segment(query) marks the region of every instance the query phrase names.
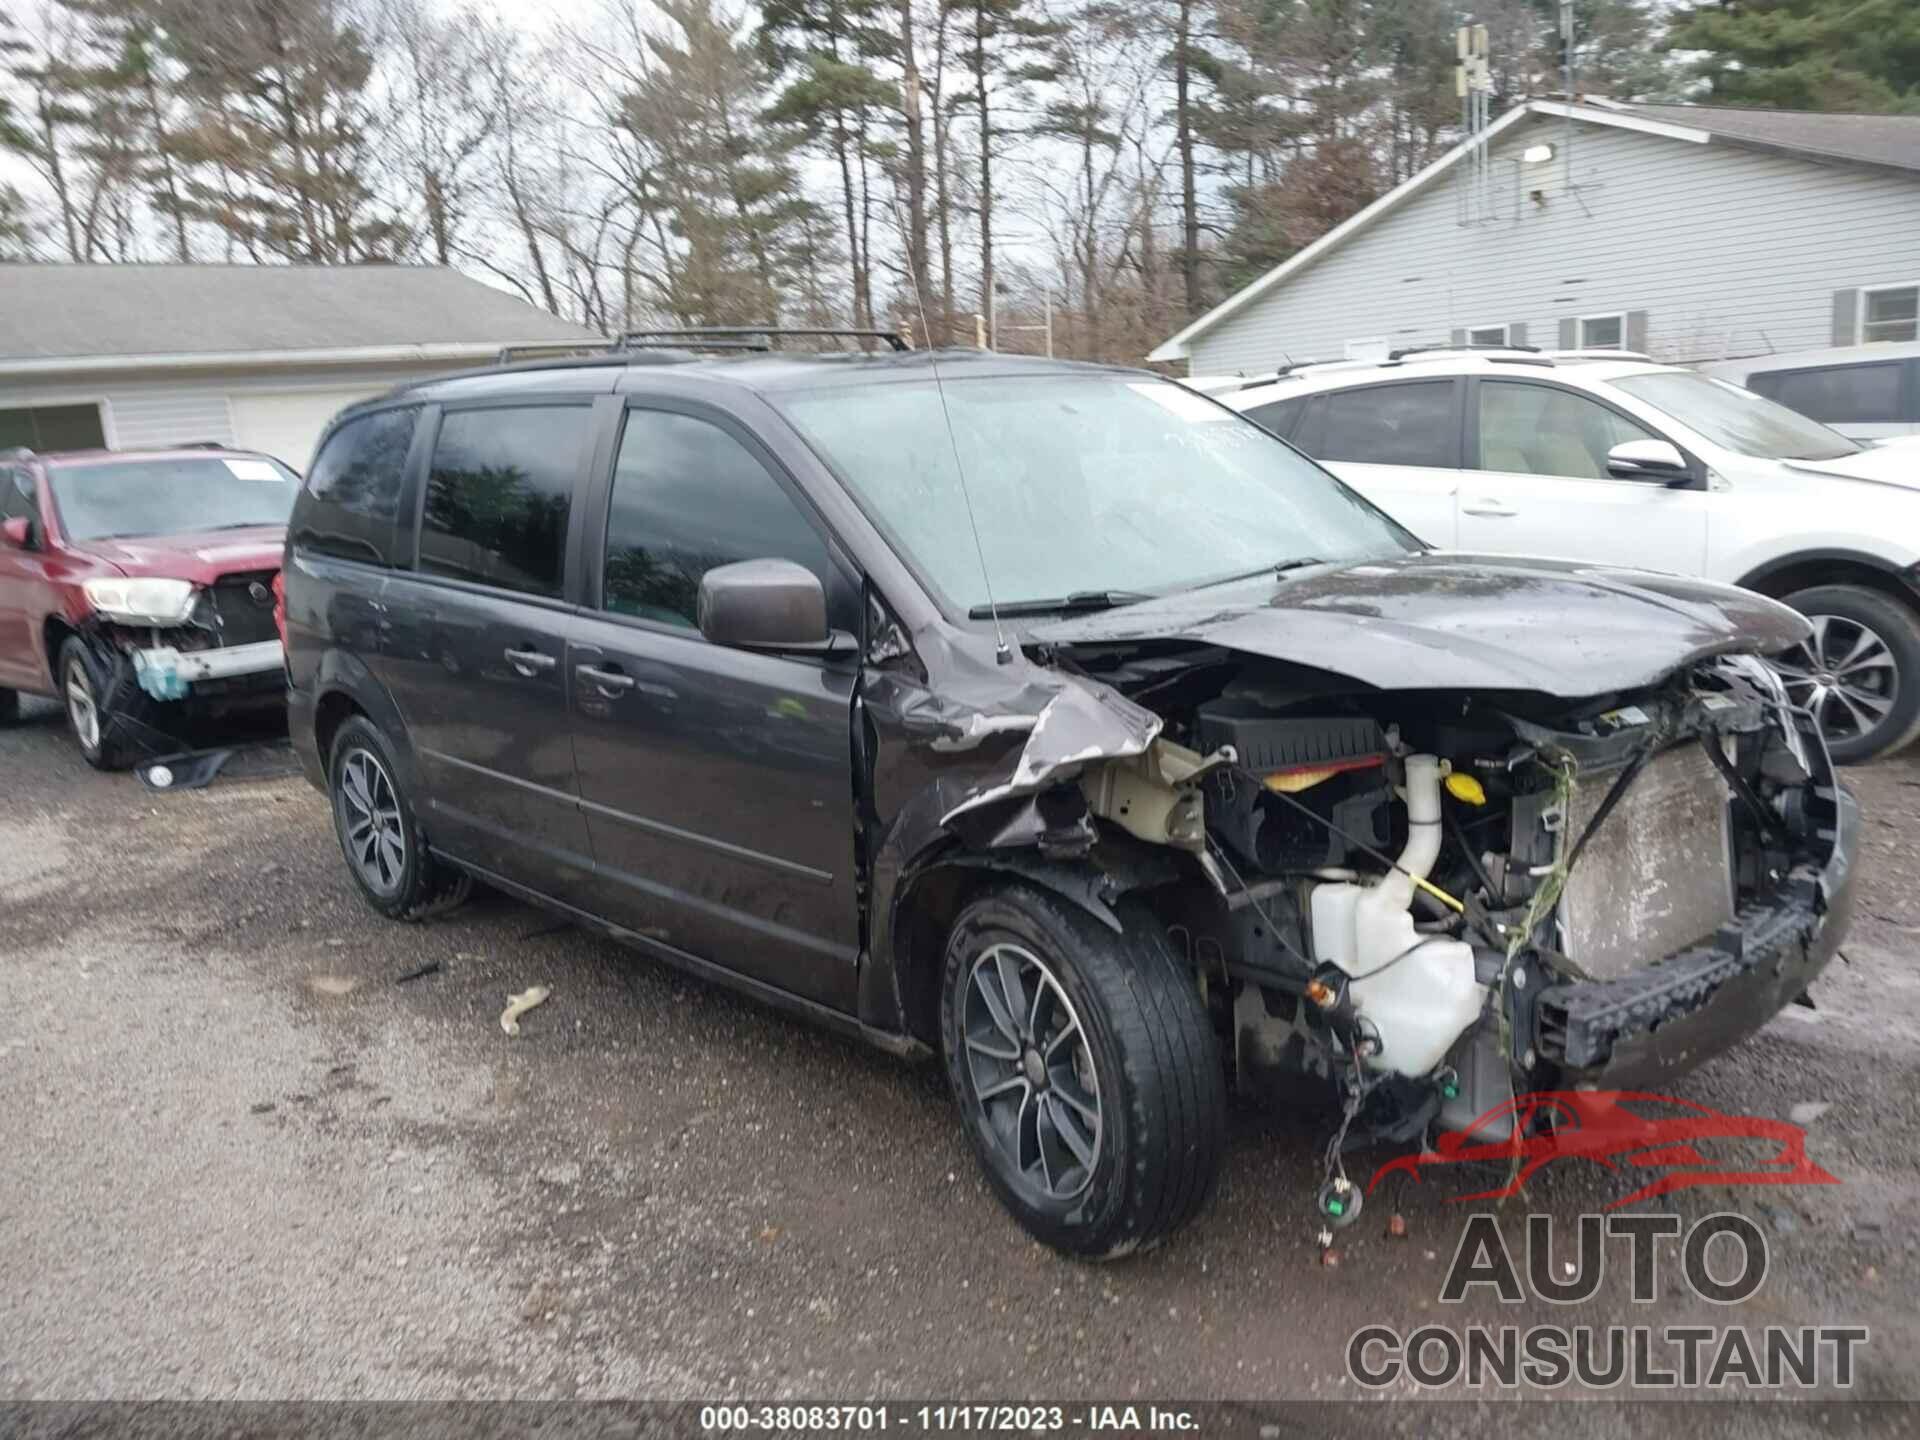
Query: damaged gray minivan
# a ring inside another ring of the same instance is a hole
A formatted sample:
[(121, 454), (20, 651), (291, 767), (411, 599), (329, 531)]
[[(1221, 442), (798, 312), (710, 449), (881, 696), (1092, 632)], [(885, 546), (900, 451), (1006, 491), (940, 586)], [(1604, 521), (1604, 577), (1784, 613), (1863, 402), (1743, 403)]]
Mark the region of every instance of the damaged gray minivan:
[[(1592, 566), (1436, 553), (1285, 444), (1213, 402), (1144, 372), (962, 352), (724, 357), (618, 351), (605, 357), (506, 368), (415, 385), (345, 411), (324, 437), (293, 519), (285, 571), (292, 730), (310, 777), (328, 793), (349, 872), (372, 905), (396, 918), (452, 902), (475, 877), (687, 968), (904, 1054), (939, 1056), (985, 1175), (1030, 1232), (1071, 1254), (1110, 1258), (1158, 1241), (1204, 1206), (1221, 1156), (1228, 1084), (1289, 1106), (1323, 1105), (1349, 1141), (1462, 1127), (1521, 1090), (1662, 1087), (1807, 993), (1847, 928), (1860, 819), (1809, 716), (1793, 709), (1766, 658), (1802, 640), (1806, 624), (1782, 605), (1727, 586)], [(1328, 1173), (1300, 1177), (1327, 1217), (1352, 1213), (1334, 1145)]]

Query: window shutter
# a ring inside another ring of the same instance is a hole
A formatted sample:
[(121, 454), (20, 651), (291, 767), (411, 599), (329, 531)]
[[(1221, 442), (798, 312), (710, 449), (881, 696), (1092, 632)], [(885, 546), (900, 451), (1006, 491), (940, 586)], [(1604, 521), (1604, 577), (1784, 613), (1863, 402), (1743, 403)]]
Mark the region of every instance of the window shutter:
[(1578, 349), (1578, 327), (1576, 318), (1567, 317), (1560, 319), (1558, 327), (1558, 348), (1565, 350)]
[(1450, 333), (1450, 344), (1456, 347), (1464, 346), (1467, 342), (1469, 332), (1464, 328), (1453, 328)]
[(1645, 353), (1647, 345), (1648, 325), (1648, 311), (1636, 310), (1627, 313), (1624, 346), (1629, 351)]
[(1528, 342), (1528, 330), (1526, 322), (1512, 322), (1508, 326), (1509, 343), (1515, 346), (1525, 346)]
[(1859, 292), (1857, 288), (1835, 290), (1832, 300), (1832, 322), (1831, 343), (1836, 346), (1851, 346), (1858, 343), (1858, 324)]

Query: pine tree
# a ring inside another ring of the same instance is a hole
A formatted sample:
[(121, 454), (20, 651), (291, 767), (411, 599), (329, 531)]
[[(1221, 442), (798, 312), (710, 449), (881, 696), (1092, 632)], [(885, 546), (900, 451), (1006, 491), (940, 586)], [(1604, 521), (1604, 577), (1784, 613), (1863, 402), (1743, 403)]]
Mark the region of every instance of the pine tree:
[[(954, 0), (961, 63), (971, 83), (971, 93), (955, 95), (954, 106), (972, 108), (976, 128), (975, 181), (981, 258), (980, 312), (988, 317), (994, 314), (995, 259), (994, 242), (996, 163), (1003, 153), (1003, 141), (1021, 130), (1002, 118), (1006, 110), (1023, 105), (1029, 85), (1054, 75), (1045, 47), (1061, 33), (1061, 26), (1039, 14), (1030, 0)], [(989, 323), (988, 347), (998, 343)]]
[(342, 263), (389, 258), (405, 245), (405, 229), (374, 200), (367, 91), (374, 60), (365, 37), (335, 0), (154, 0), (161, 44), (182, 69), (181, 91), (191, 110), (186, 124), (167, 146), (189, 171), (179, 205), (185, 216), (216, 226), (255, 259)]
[(816, 211), (802, 196), (792, 157), (804, 136), (792, 127), (766, 124), (759, 118), (770, 88), (764, 61), (751, 45), (738, 39), (738, 18), (716, 9), (713, 0), (659, 0), (658, 9), (674, 31), (648, 39), (646, 75), (618, 104), (613, 120), (642, 146), (650, 160), (651, 192), (639, 200), (660, 212), (674, 241), (673, 286), (664, 299), (677, 321), (686, 324), (777, 324), (787, 295), (804, 286), (817, 251)]
[(1723, 0), (1680, 10), (1673, 16), (1665, 49), (1706, 53), (1692, 68), (1709, 83), (1711, 99), (1716, 103), (1834, 111), (1920, 112), (1920, 7), (1911, 0)]
[(891, 48), (891, 35), (876, 22), (881, 0), (765, 0), (756, 42), (771, 71), (787, 82), (763, 116), (770, 126), (798, 128), (836, 162), (852, 287), (852, 319), (859, 328), (874, 325), (870, 245), (871, 198), (867, 169), (874, 156), (875, 119), (899, 106), (899, 94), (876, 74), (869, 61)]

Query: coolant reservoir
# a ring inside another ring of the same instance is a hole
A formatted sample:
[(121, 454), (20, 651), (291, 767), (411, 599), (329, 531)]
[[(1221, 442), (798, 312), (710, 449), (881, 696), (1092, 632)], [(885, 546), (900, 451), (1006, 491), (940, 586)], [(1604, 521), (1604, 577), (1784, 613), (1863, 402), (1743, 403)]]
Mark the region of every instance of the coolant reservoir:
[(1466, 942), (1418, 933), (1410, 909), (1415, 876), (1424, 879), (1439, 851), (1440, 778), (1438, 761), (1432, 756), (1416, 755), (1406, 759), (1409, 839), (1398, 868), (1372, 884), (1329, 883), (1316, 886), (1309, 905), (1315, 958), (1335, 964), (1353, 978), (1349, 991), (1357, 1011), (1378, 1036), (1381, 1049), (1367, 1060), (1369, 1067), (1415, 1077), (1426, 1075), (1440, 1064), (1457, 1038), (1479, 1018), (1487, 991), (1476, 981), (1473, 951)]

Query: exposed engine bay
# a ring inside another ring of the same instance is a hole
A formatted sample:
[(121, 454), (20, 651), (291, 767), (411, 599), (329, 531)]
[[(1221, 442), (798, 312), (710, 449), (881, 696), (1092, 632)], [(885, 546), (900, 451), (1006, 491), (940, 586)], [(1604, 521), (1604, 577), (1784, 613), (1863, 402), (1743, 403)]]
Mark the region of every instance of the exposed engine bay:
[[(180, 580), (102, 580), (91, 612), (72, 624), (70, 632), (89, 656), (99, 745), (122, 759), (177, 751), (183, 740), (183, 726), (196, 719), (274, 710), (285, 702), (284, 649), (276, 623), (273, 584), (277, 571), (229, 573), (202, 587)], [(179, 591), (178, 609), (166, 614), (140, 613), (138, 597), (125, 597), (122, 588), (127, 583), (175, 587)], [(59, 665), (58, 649), (48, 655), (50, 665)]]
[[(1241, 1089), (1293, 1104), (1315, 1089), (1343, 1106), (1356, 1137), (1415, 1139), (1433, 1127), (1462, 1128), (1519, 1091), (1586, 1084), (1604, 1072), (1611, 1088), (1691, 1067), (1797, 997), (1830, 952), (1811, 948), (1832, 904), (1822, 885), (1845, 806), (1818, 735), (1761, 659), (1738, 654), (1705, 659), (1647, 688), (1574, 702), (1515, 692), (1380, 691), (1221, 649), (1079, 646), (1050, 658), (1076, 680), (1029, 725), (1013, 776), (954, 807), (943, 821), (986, 850), (1028, 845), (1055, 862), (1091, 858), (1114, 831), (1188, 857), (1150, 896), (1201, 987)], [(1133, 729), (1132, 753), (1090, 759), (1076, 732), (1121, 716)], [(1660, 1042), (1711, 1006), (1729, 981), (1763, 981), (1675, 1048)]]

